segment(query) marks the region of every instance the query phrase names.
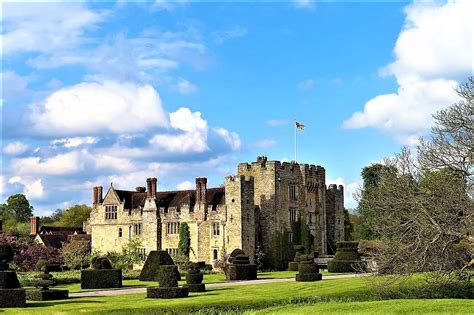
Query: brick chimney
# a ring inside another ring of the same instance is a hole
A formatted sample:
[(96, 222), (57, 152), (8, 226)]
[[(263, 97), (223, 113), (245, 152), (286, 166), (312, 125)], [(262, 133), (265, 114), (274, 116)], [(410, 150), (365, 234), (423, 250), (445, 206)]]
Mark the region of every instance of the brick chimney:
[(196, 178), (196, 203), (199, 204), (206, 204), (207, 196), (207, 178), (203, 177), (201, 178)]
[(98, 196), (98, 203), (102, 203), (103, 199), (103, 187), (101, 186), (97, 186)]
[(154, 198), (156, 197), (157, 187), (157, 179), (155, 178), (147, 178), (147, 198)]
[(96, 205), (102, 202), (103, 187), (101, 186), (94, 186), (93, 189), (93, 205)]
[(30, 218), (31, 226), (30, 235), (37, 235), (39, 231), (40, 223), (40, 218), (37, 216), (33, 216)]

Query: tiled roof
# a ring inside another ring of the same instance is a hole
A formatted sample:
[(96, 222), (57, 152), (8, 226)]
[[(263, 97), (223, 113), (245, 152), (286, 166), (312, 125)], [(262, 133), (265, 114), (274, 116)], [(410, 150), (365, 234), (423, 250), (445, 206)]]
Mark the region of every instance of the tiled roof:
[[(167, 208), (170, 207), (176, 207), (185, 203), (189, 204), (192, 208), (195, 204), (196, 200), (196, 190), (182, 190), (180, 191), (163, 191), (157, 192), (157, 196), (156, 201), (158, 206)], [(122, 202), (125, 202), (124, 209), (136, 209), (144, 206), (147, 194), (146, 192), (142, 192), (119, 190), (115, 190), (118, 196)], [(207, 204), (214, 206), (225, 203), (225, 187), (220, 187), (218, 188), (211, 188), (207, 189)]]
[(59, 234), (40, 234), (37, 236), (39, 236), (46, 247), (51, 247), (59, 249), (62, 247), (62, 243), (66, 242), (67, 240), (67, 235)]
[(39, 234), (44, 234), (63, 235), (67, 235), (77, 233), (83, 233), (83, 228), (81, 227), (63, 227), (45, 226), (41, 226), (39, 232)]

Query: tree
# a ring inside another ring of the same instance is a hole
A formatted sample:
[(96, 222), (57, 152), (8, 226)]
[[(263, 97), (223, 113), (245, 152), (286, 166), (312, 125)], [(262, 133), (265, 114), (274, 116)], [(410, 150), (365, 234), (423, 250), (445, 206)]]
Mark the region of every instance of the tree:
[(419, 147), (420, 157), (420, 164), (425, 168), (429, 170), (436, 170), (442, 168), (446, 168), (458, 173), (467, 181), (468, 191), (472, 198), (474, 180), (473, 176), (474, 172), (474, 77), (470, 77), (467, 81), (459, 86), (457, 90), (461, 100), (444, 110), (439, 111), (433, 116), (435, 120), (435, 124), (431, 131), (431, 139), (421, 139)]
[(363, 183), (362, 190), (358, 192), (356, 199), (358, 202), (357, 215), (360, 217), (361, 223), (359, 228), (361, 239), (374, 239), (378, 237), (373, 228), (374, 221), (378, 221), (378, 214), (376, 209), (374, 209), (370, 203), (376, 197), (383, 178), (387, 175), (387, 176), (395, 174), (397, 170), (393, 165), (386, 165), (378, 163), (363, 167), (361, 175), (362, 175)]
[(61, 254), (64, 261), (64, 265), (72, 269), (80, 268), (81, 269), (87, 265), (91, 251), (90, 241), (78, 240), (73, 240), (62, 245)]
[(8, 197), (6, 206), (5, 207), (6, 209), (4, 210), (6, 214), (14, 214), (17, 221), (21, 223), (27, 222), (33, 214), (33, 208), (24, 194), (16, 194)]
[(179, 232), (178, 255), (180, 256), (189, 258), (191, 242), (190, 233), (188, 224), (184, 222), (180, 224), (179, 231)]
[(59, 226), (68, 227), (82, 227), (83, 223), (89, 218), (91, 210), (90, 206), (84, 205), (75, 205), (59, 213), (56, 213), (52, 216), (59, 217), (59, 221), (55, 225)]
[(350, 217), (350, 214), (348, 210), (346, 209), (344, 209), (344, 239), (345, 241), (349, 241), (353, 240), (352, 234), (353, 234), (354, 227)]

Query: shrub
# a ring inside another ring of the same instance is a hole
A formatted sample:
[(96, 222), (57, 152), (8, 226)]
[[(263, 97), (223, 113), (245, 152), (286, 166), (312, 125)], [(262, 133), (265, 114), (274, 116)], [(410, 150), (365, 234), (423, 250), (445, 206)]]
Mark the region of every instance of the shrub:
[(97, 270), (81, 270), (81, 289), (89, 289), (112, 288), (118, 288), (122, 287), (122, 274), (121, 269), (101, 269)]
[(173, 259), (171, 257), (166, 251), (151, 251), (149, 254), (141, 271), (139, 278), (140, 281), (158, 281), (160, 273), (159, 268), (162, 265), (174, 265)]
[(71, 269), (75, 269), (77, 268), (81, 269), (87, 266), (87, 263), (89, 259), (90, 251), (90, 244), (88, 241), (78, 240), (73, 240), (70, 242), (64, 243), (61, 249), (61, 254), (64, 260), (64, 265)]
[(184, 222), (180, 224), (179, 231), (178, 255), (184, 258), (188, 258), (189, 260), (190, 247), (191, 241), (189, 227), (187, 223)]

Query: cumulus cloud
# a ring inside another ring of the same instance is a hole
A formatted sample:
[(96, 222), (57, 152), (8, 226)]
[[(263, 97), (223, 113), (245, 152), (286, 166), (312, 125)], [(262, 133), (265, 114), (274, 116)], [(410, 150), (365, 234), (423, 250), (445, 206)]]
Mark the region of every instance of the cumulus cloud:
[(72, 137), (70, 138), (66, 138), (58, 139), (51, 141), (51, 145), (54, 147), (55, 146), (63, 146), (66, 148), (74, 148), (83, 145), (87, 145), (97, 143), (98, 139), (94, 137)]
[(372, 127), (391, 134), (402, 143), (413, 143), (418, 136), (426, 132), (432, 125), (432, 114), (438, 110), (448, 106), (457, 101), (458, 97), (454, 90), (459, 81), (464, 79), (472, 73), (472, 24), (474, 8), (471, 1), (449, 1), (442, 5), (433, 3), (415, 2), (405, 8), (406, 17), (404, 27), (399, 35), (394, 50), (396, 60), (380, 70), (382, 75), (394, 75), (399, 86), (396, 93), (385, 94), (374, 97), (365, 104), (364, 110), (355, 113), (342, 124), (344, 128), (359, 128)]
[(74, 151), (43, 159), (39, 157), (17, 158), (12, 159), (10, 163), (10, 170), (15, 174), (39, 174), (58, 175), (62, 175), (74, 173), (83, 169), (84, 165), (79, 152)]
[(3, 149), (3, 153), (9, 155), (18, 155), (24, 153), (28, 148), (28, 146), (22, 142), (18, 141), (14, 142), (12, 142), (6, 145)]
[(69, 135), (115, 133), (138, 132), (151, 128), (164, 127), (168, 126), (168, 117), (163, 109), (160, 97), (156, 90), (151, 85), (138, 85), (131, 83), (123, 83), (112, 81), (106, 81), (102, 83), (82, 83), (59, 90), (48, 97), (44, 103), (35, 107), (31, 119), (35, 130), (41, 134), (52, 135)]
[(206, 120), (202, 119), (200, 112), (193, 112), (188, 108), (179, 108), (176, 112), (170, 113), (170, 123), (171, 127), (180, 131), (180, 133), (176, 135), (164, 134), (156, 134), (149, 142), (156, 147), (172, 152), (179, 152), (183, 153), (188, 152), (203, 152), (209, 150), (207, 143), (208, 128)]
[(27, 198), (33, 200), (38, 199), (42, 199), (45, 195), (44, 188), (42, 183), (42, 179), (35, 179), (23, 178), (19, 176), (14, 176), (9, 179), (9, 184), (18, 184), (23, 185), (24, 189), (23, 193), (25, 194)]
[(230, 132), (227, 130), (223, 128), (214, 128), (214, 130), (218, 135), (222, 137), (227, 144), (233, 149), (231, 150), (236, 150), (240, 149), (241, 145), (241, 141), (239, 136), (238, 134), (234, 132)]

